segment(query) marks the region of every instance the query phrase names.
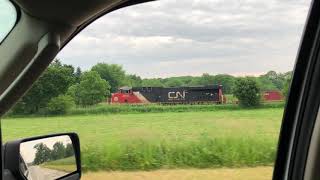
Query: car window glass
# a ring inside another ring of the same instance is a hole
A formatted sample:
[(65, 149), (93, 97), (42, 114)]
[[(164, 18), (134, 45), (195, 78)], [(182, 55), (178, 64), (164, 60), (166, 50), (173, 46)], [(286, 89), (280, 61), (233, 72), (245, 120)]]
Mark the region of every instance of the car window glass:
[(249, 0), (240, 1), (236, 0), (184, 0), (183, 2), (174, 0), (162, 0), (121, 9), (106, 15), (87, 27), (65, 47), (31, 89), (17, 104), (2, 122), (4, 141), (28, 136), (62, 132), (77, 132), (80, 137), (85, 179), (154, 179), (271, 179), (285, 103), (289, 87), (295, 60), (310, 2), (301, 0), (290, 1), (276, 0), (269, 1)]
[(16, 9), (15, 8), (10, 1), (6, 0), (1, 0), (0, 3), (0, 10), (1, 8), (0, 15), (0, 42), (3, 40), (13, 27), (16, 21), (17, 15)]

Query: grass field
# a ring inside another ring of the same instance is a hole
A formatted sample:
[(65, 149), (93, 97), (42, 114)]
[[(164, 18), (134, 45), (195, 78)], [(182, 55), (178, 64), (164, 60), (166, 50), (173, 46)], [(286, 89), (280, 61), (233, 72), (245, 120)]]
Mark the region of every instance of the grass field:
[(41, 166), (49, 169), (60, 170), (60, 171), (73, 172), (77, 170), (75, 157), (73, 156), (71, 157), (70, 157), (53, 161), (47, 162), (43, 164), (41, 164)]
[(237, 110), (223, 110), (196, 112), (173, 112), (96, 115), (85, 115), (54, 117), (6, 118), (2, 123), (4, 140), (13, 140), (18, 138), (62, 132), (77, 132), (80, 136), (84, 170), (147, 170), (165, 168), (200, 168), (257, 166), (272, 165), (275, 157), (277, 141), (280, 127), (283, 108), (265, 108), (267, 109)]
[[(231, 95), (226, 95), (228, 100), (227, 104), (178, 104), (174, 105), (166, 104), (129, 104), (115, 105), (117, 104), (110, 105), (106, 103), (101, 103), (93, 106), (87, 107), (75, 107), (68, 111), (66, 115), (99, 115), (122, 114), (130, 114), (153, 113), (157, 113), (180, 112), (206, 112), (228, 110), (240, 110), (244, 109), (244, 108), (235, 103), (236, 99)], [(35, 114), (13, 114), (13, 112), (9, 112), (6, 117), (16, 118), (21, 117), (23, 118), (28, 117), (41, 117), (52, 116), (50, 117), (56, 116), (51, 114), (46, 114), (42, 111)], [(250, 109), (257, 109), (278, 108), (284, 108), (284, 102), (264, 102), (257, 107)]]
[(225, 96), (227, 101), (225, 102), (228, 104), (237, 104), (235, 103), (239, 100), (231, 94), (226, 94), (223, 96)]

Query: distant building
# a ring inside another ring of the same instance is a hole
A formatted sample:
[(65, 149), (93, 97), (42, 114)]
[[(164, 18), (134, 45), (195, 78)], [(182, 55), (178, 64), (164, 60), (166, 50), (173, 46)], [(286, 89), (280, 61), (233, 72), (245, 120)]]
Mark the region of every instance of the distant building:
[(266, 101), (282, 101), (284, 98), (281, 92), (277, 90), (272, 90), (268, 91), (264, 91), (262, 94), (263, 96), (263, 100)]

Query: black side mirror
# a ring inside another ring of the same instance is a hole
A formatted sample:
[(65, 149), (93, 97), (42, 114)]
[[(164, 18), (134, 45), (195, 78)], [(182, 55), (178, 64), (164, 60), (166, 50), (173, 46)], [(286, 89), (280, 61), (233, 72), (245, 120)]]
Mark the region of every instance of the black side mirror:
[(10, 171), (16, 179), (39, 180), (48, 180), (59, 179), (68, 180), (70, 179), (75, 180), (80, 179), (81, 175), (80, 145), (78, 135), (74, 133), (66, 133), (64, 134), (58, 134), (36, 137), (7, 142), (4, 146), (4, 168)]

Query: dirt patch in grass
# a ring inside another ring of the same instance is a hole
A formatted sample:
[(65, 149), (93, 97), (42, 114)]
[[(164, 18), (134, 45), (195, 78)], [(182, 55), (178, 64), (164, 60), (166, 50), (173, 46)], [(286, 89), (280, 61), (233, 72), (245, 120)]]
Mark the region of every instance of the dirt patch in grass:
[(176, 179), (183, 180), (210, 180), (214, 179), (225, 180), (271, 180), (272, 176), (273, 168), (271, 167), (257, 167), (253, 168), (234, 168), (226, 169), (228, 168), (214, 169), (186, 169), (166, 170), (148, 171), (126, 172), (89, 172), (84, 174), (82, 178), (84, 180), (103, 180), (107, 179), (118, 180), (172, 180)]

